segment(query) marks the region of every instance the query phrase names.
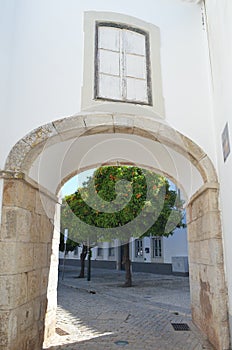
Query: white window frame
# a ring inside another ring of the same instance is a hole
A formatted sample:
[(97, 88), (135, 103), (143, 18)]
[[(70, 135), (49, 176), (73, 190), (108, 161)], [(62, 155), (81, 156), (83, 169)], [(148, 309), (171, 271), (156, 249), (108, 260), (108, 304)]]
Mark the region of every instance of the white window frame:
[[(135, 249), (135, 259), (143, 259), (144, 257), (143, 243), (143, 239), (135, 239), (134, 241), (135, 247), (134, 245)], [(138, 249), (137, 245), (138, 245), (140, 249), (139, 248), (139, 252), (138, 253)]]
[[(152, 243), (151, 245), (152, 249), (151, 254), (151, 258), (156, 260), (158, 259), (162, 259), (163, 257), (163, 241), (162, 237), (158, 236), (154, 236), (156, 237), (152, 237)], [(155, 252), (155, 242), (157, 242), (158, 240), (160, 244), (160, 248), (156, 248), (159, 249), (160, 255), (156, 255)]]
[[(140, 116), (142, 113), (144, 116), (165, 118), (164, 105), (164, 101), (162, 91), (161, 68), (160, 57), (160, 32), (158, 27), (154, 25), (133, 17), (121, 14), (109, 12), (86, 11), (84, 17), (84, 51), (83, 62), (84, 66), (83, 73), (83, 83), (81, 95), (81, 111), (91, 113), (93, 112), (126, 113)], [(112, 22), (113, 24), (117, 23), (122, 26), (126, 26), (145, 33), (149, 36), (149, 61), (150, 67), (149, 71), (151, 86), (150, 85), (151, 104), (144, 104), (125, 101), (114, 101), (96, 98), (95, 79), (96, 31), (96, 23)]]

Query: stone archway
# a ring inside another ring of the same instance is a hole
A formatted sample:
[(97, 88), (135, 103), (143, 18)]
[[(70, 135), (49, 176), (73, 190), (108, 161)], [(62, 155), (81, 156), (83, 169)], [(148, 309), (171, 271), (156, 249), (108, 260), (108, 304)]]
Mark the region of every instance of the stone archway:
[(46, 337), (50, 336), (54, 329), (56, 302), (56, 286), (57, 280), (53, 270), (57, 268), (57, 248), (59, 241), (59, 232), (53, 232), (53, 226), (57, 197), (28, 177), (29, 170), (33, 162), (43, 150), (44, 145), (49, 145), (77, 137), (84, 137), (88, 135), (112, 133), (125, 133), (137, 135), (171, 147), (179, 153), (190, 160), (200, 173), (204, 184), (191, 198), (187, 208), (189, 235), (189, 251), (192, 311), (193, 319), (217, 349), (229, 349), (229, 332), (227, 312), (227, 289), (225, 283), (220, 215), (218, 203), (219, 189), (216, 172), (210, 160), (200, 147), (183, 135), (166, 125), (151, 118), (108, 114), (102, 115), (80, 115), (59, 120), (41, 127), (33, 131), (18, 142), (11, 151), (6, 162), (5, 169), (0, 175), (4, 181), (0, 248), (2, 257), (0, 261), (2, 302), (0, 310), (0, 316), (2, 327), (0, 334), (0, 350), (33, 349), (38, 350), (42, 348), (45, 320), (46, 314)]

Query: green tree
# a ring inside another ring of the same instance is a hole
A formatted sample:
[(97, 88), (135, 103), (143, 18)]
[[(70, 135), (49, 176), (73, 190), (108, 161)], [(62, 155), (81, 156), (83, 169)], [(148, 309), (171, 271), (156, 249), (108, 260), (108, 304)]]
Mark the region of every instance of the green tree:
[(75, 227), (75, 234), (71, 237), (79, 241), (81, 236), (82, 241), (94, 242), (110, 240), (118, 238), (124, 243), (124, 253), (123, 262), (125, 263), (126, 277), (125, 285), (130, 287), (132, 283), (129, 254), (129, 245), (130, 237), (141, 237), (149, 235), (158, 236), (167, 236), (171, 235), (176, 227), (183, 226), (182, 203), (176, 191), (170, 189), (170, 185), (166, 178), (153, 172), (138, 167), (126, 166), (105, 166), (97, 169), (92, 176), (84, 183), (83, 188), (78, 189), (75, 193), (64, 198), (69, 208), (67, 217), (73, 216), (73, 224)]
[[(65, 228), (67, 228), (69, 233), (69, 237), (73, 238), (72, 239), (68, 238), (67, 240), (66, 247), (67, 251), (72, 251), (78, 246), (82, 245), (82, 251), (80, 255), (81, 265), (81, 267), (80, 272), (78, 277), (80, 278), (84, 278), (85, 274), (85, 260), (88, 253), (87, 245), (85, 240), (85, 236), (81, 235), (81, 230), (79, 234), (78, 231), (78, 221), (76, 215), (74, 215), (65, 199), (63, 202), (61, 209), (61, 233), (62, 231), (63, 233)], [(64, 234), (62, 233), (60, 239), (60, 244), (59, 249), (60, 251), (64, 251)]]

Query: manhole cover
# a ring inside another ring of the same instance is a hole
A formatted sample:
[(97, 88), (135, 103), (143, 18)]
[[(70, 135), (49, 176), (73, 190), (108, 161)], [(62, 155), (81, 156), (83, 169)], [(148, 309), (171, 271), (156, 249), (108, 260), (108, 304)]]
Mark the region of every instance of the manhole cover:
[(58, 335), (62, 336), (69, 335), (69, 333), (68, 333), (62, 329), (58, 327), (55, 329), (55, 330)]
[(116, 341), (115, 344), (119, 346), (125, 346), (129, 344), (127, 341), (119, 340), (120, 341)]
[(190, 329), (188, 325), (189, 324), (183, 323), (171, 323), (175, 331), (190, 331)]

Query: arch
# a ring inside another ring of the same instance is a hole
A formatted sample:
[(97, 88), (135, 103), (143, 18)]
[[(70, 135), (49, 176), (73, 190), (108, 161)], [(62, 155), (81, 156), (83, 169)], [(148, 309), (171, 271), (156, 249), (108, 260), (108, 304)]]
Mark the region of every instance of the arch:
[(28, 174), (31, 165), (38, 155), (42, 152), (44, 147), (49, 146), (55, 143), (71, 139), (75, 137), (81, 137), (89, 135), (108, 133), (121, 133), (137, 135), (160, 143), (170, 147), (187, 158), (197, 168), (201, 175), (204, 182), (217, 182), (217, 176), (213, 165), (209, 158), (203, 150), (191, 140), (176, 130), (175, 130), (163, 122), (157, 121), (156, 119), (147, 117), (136, 117), (132, 115), (108, 114), (96, 114), (82, 115), (80, 114), (75, 116), (62, 119), (53, 122), (37, 128), (16, 143), (9, 154), (5, 166), (5, 171), (22, 172)]
[[(72, 172), (68, 175), (64, 177), (58, 186), (56, 191), (56, 195), (58, 195), (63, 185), (73, 177), (83, 172), (88, 170), (97, 168), (101, 166), (120, 166), (127, 165), (127, 166), (131, 165), (135, 165), (134, 163), (131, 163), (123, 161), (120, 161), (116, 160), (118, 161), (113, 161), (107, 162), (103, 164), (97, 163), (93, 164), (90, 166), (78, 169), (78, 171), (74, 171)], [(137, 166), (143, 169), (151, 170), (152, 171), (156, 173), (164, 176), (170, 180), (180, 189), (181, 189), (184, 201), (188, 199), (187, 195), (181, 183), (175, 178), (168, 173), (164, 172), (165, 171), (160, 171), (160, 169), (153, 167), (148, 167), (148, 166), (141, 163), (136, 163), (136, 165)]]
[[(53, 272), (57, 269), (57, 254), (59, 239), (59, 231), (53, 232), (55, 210), (57, 205), (57, 197), (28, 177), (32, 165), (35, 160), (44, 149), (58, 143), (78, 137), (100, 134), (115, 134), (120, 133), (136, 135), (170, 147), (190, 161), (199, 172), (204, 184), (190, 199), (187, 207), (191, 292), (192, 313), (194, 322), (200, 327), (217, 349), (229, 349), (229, 332), (227, 310), (227, 291), (224, 274), (221, 222), (218, 204), (219, 188), (216, 171), (211, 161), (205, 152), (191, 140), (166, 124), (153, 118), (107, 113), (109, 114), (81, 114), (67, 118), (61, 119), (35, 129), (18, 142), (12, 149), (7, 158), (4, 171), (0, 174), (4, 181), (2, 216), (2, 226), (0, 248), (3, 253), (0, 265), (2, 273), (1, 279), (13, 287), (9, 291), (10, 295), (0, 311), (1, 315), (5, 320), (4, 349), (14, 350), (19, 348), (19, 344), (28, 344), (25, 348), (41, 349), (43, 340), (44, 324), (46, 324), (45, 337), (49, 337), (55, 328), (55, 319), (56, 279)], [(17, 323), (19, 315), (29, 323), (25, 329)], [(16, 296), (14, 285), (17, 285), (21, 295)], [(12, 258), (9, 265), (9, 256), (4, 253), (11, 250)], [(12, 329), (12, 321), (17, 325)]]

